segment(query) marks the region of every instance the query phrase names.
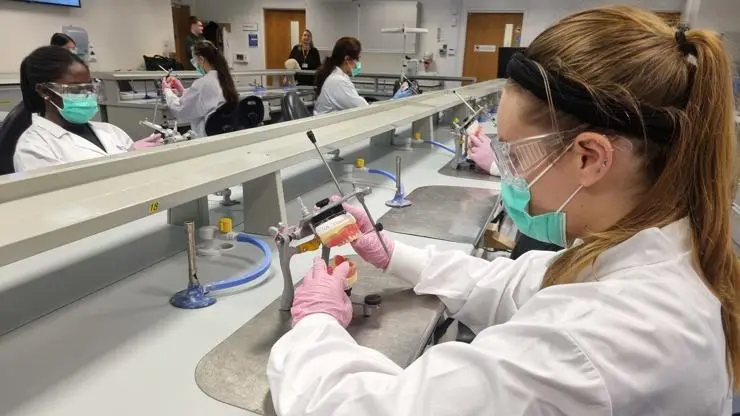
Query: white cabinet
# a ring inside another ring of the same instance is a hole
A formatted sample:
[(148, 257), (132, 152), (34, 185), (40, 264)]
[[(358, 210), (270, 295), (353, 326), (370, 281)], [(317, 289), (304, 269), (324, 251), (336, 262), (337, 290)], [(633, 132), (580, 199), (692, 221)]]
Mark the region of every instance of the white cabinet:
[[(344, 36), (356, 37), (361, 41), (364, 52), (402, 53), (404, 49), (404, 39), (401, 33), (381, 33), (381, 29), (401, 27), (417, 27), (419, 19), (419, 3), (415, 1), (381, 1), (373, 0), (359, 1), (337, 0), (307, 0), (307, 28), (312, 31), (315, 45), (320, 50), (331, 51), (336, 40)], [(418, 34), (409, 34), (406, 38), (405, 50), (407, 54), (415, 54), (417, 45)]]

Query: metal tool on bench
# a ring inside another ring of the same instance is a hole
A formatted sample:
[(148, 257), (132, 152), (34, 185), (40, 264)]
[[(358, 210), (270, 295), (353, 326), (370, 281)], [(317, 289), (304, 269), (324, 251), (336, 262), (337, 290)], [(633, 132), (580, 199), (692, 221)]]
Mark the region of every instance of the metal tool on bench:
[(485, 107), (481, 106), (476, 110), (470, 105), (466, 99), (458, 94), (457, 91), (453, 91), (456, 97), (473, 113), (467, 117), (461, 122), (453, 121), (453, 128), (459, 137), (455, 141), (455, 154), (456, 168), (457, 170), (464, 169), (474, 170), (476, 167), (475, 163), (467, 157), (468, 145), (468, 129), (476, 122), (480, 115), (486, 111)]
[[(294, 297), (294, 289), (290, 263), (292, 256), (309, 251), (314, 251), (321, 247), (323, 260), (328, 263), (330, 256), (330, 247), (323, 243), (316, 232), (317, 219), (323, 218), (346, 202), (357, 200), (364, 209), (374, 228), (373, 232), (377, 233), (383, 248), (390, 257), (390, 252), (379, 234), (382, 229), (382, 225), (374, 221), (363, 199), (372, 192), (370, 188), (359, 188), (350, 193), (345, 193), (341, 188), (333, 172), (324, 158), (317, 144), (313, 132), (309, 131), (307, 134), (328, 170), (341, 196), (336, 202), (325, 199), (316, 203), (317, 210), (311, 211), (301, 202), (302, 217), (296, 225), (279, 224), (275, 227), (270, 227), (270, 232), (274, 236), (280, 260), (280, 265), (284, 280), (284, 286), (281, 298), (280, 309), (284, 311), (289, 311), (292, 305)], [(370, 316), (380, 305), (382, 301), (381, 296), (372, 294), (360, 299), (351, 297), (353, 305), (358, 305), (362, 307), (364, 316)], [(295, 245), (291, 245), (295, 242), (306, 239), (313, 236), (311, 240)]]
[(140, 125), (148, 127), (161, 134), (162, 134), (164, 142), (167, 144), (174, 143), (191, 140), (196, 138), (196, 133), (190, 130), (183, 134), (179, 133), (176, 121), (173, 128), (168, 128), (158, 124), (156, 124), (147, 120), (138, 121)]

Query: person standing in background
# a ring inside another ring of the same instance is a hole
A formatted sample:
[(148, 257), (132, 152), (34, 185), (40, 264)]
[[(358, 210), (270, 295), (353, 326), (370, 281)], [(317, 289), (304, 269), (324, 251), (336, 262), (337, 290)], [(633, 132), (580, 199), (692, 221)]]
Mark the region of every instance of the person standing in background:
[(193, 57), (192, 52), (192, 47), (199, 41), (204, 40), (203, 35), (203, 23), (199, 18), (195, 16), (190, 16), (190, 33), (185, 39), (183, 48), (185, 52), (186, 58), (185, 62), (182, 63), (185, 69), (195, 69), (195, 68), (191, 61)]
[(62, 33), (54, 33), (50, 40), (50, 45), (55, 46), (59, 46), (74, 52), (76, 52), (76, 43), (71, 37), (66, 34)]
[[(289, 59), (293, 59), (298, 62), (301, 70), (317, 70), (321, 64), (321, 60), (318, 49), (314, 45), (312, 39), (312, 32), (306, 28), (303, 32), (300, 44), (294, 46), (289, 56)], [(297, 75), (295, 77), (297, 85), (308, 85), (313, 86), (315, 83), (315, 75)]]

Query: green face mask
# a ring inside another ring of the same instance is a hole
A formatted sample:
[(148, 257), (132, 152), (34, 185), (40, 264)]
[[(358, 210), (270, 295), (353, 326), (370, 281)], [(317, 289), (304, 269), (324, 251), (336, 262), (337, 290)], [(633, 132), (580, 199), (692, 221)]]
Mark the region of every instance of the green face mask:
[(361, 71), (362, 65), (361, 66), (361, 61), (357, 61), (355, 67), (352, 68), (351, 73), (352, 77), (355, 77), (359, 75)]
[(61, 108), (52, 102), (52, 103), (59, 111), (62, 118), (72, 124), (86, 124), (97, 114), (98, 110), (97, 94), (58, 94), (62, 99), (62, 103), (63, 107)]
[(195, 69), (197, 73), (201, 76), (205, 75), (207, 73), (206, 72), (200, 64), (199, 65), (195, 59), (191, 59), (191, 63)]
[(557, 211), (533, 216), (527, 211), (531, 200), (531, 187), (557, 162), (558, 158), (530, 183), (523, 186), (518, 186), (506, 181), (501, 182), (501, 198), (506, 212), (520, 231), (524, 234), (537, 240), (554, 244), (566, 248), (566, 215), (562, 211), (581, 189), (582, 185), (577, 188), (566, 200)]

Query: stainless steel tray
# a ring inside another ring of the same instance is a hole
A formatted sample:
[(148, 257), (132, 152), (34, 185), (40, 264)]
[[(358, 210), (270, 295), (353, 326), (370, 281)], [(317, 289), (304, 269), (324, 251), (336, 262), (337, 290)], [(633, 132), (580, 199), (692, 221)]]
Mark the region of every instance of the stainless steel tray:
[(429, 186), (415, 189), (406, 197), (413, 203), (409, 207), (397, 209), (391, 209), (378, 220), (386, 230), (404, 234), (413, 235), (435, 239), (475, 245), (490, 221), (498, 201), (498, 192), (490, 189), (448, 186)]
[[(290, 313), (279, 311), (279, 298), (217, 346), (201, 359), (195, 371), (195, 380), (201, 390), (214, 399), (258, 414), (275, 415), (265, 373), (270, 349), (277, 340), (290, 329)], [(382, 298), (381, 309), (364, 318), (358, 308), (348, 331), (359, 344), (378, 350), (404, 368), (422, 353), (430, 338), (436, 324), (442, 315), (443, 306), (437, 297), (416, 295), (409, 284), (383, 273), (356, 257), (351, 258), (358, 263), (358, 280), (353, 289), (353, 297), (361, 298), (369, 294), (379, 294)]]

